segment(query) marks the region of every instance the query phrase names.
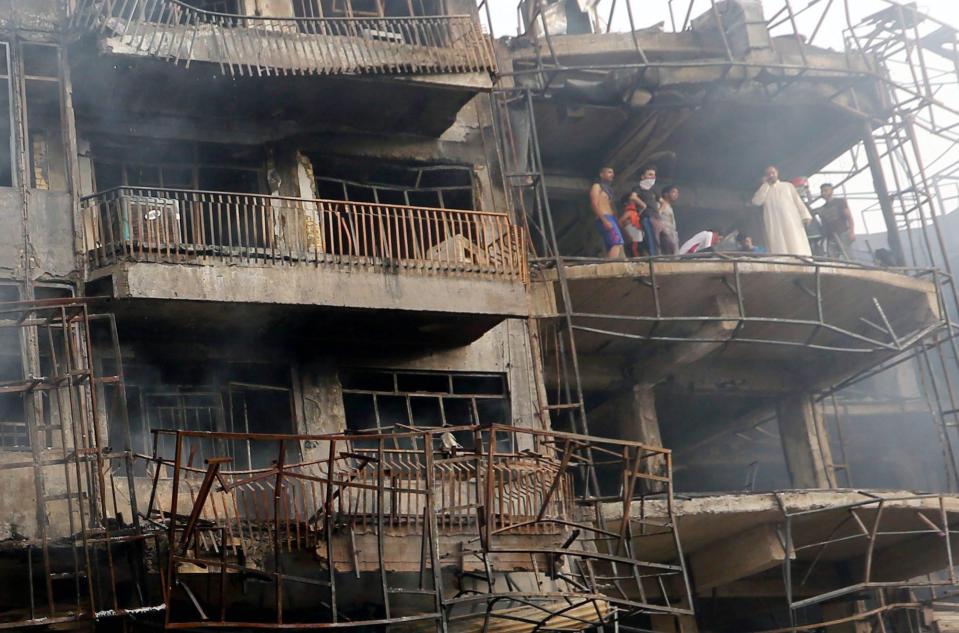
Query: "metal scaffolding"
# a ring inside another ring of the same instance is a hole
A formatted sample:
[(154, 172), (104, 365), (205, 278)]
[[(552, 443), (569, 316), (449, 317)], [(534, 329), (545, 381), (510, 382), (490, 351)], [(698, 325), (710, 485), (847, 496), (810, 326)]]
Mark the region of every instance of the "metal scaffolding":
[[(0, 384), (0, 394), (20, 395), (27, 431), (16, 440), (29, 459), (3, 461), (0, 470), (10, 482), (29, 481), (33, 490), (22, 490), (23, 496), (35, 499), (36, 515), (22, 527), (24, 539), (3, 544), (19, 562), (19, 581), (11, 580), (10, 593), (21, 591), (27, 607), (0, 614), (0, 628), (17, 628), (98, 619), (162, 608), (162, 602), (151, 600), (145, 581), (145, 554), (150, 535), (143, 532), (137, 511), (130, 452), (110, 449), (101, 420), (108, 413), (129, 430), (118, 340), (112, 315), (90, 314), (86, 299), (38, 299), (0, 304), (0, 330), (15, 332), (20, 344), (22, 378)], [(96, 369), (92, 353), (94, 332), (107, 342), (117, 372), (106, 376)]]

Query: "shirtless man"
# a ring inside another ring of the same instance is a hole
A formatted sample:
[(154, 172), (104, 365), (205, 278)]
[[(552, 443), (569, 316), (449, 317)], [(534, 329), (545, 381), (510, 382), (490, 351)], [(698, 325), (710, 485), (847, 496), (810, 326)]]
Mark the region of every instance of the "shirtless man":
[(599, 178), (591, 187), (589, 193), (590, 207), (596, 218), (596, 226), (603, 240), (608, 259), (624, 259), (624, 242), (613, 206), (615, 196), (612, 185), (615, 175), (613, 168), (604, 166), (599, 173)]

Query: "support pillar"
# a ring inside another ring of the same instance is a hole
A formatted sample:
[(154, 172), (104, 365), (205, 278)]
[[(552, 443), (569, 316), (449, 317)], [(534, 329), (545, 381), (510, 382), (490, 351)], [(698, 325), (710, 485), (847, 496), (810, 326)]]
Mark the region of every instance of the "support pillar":
[[(655, 402), (654, 388), (649, 385), (636, 385), (622, 391), (589, 413), (592, 432), (601, 436), (640, 442), (652, 447), (663, 447)], [(650, 474), (665, 475), (665, 459), (656, 457), (649, 459), (649, 470)]]
[(879, 152), (872, 134), (872, 128), (868, 122), (863, 122), (863, 142), (873, 182), (886, 227), (887, 239), (888, 246), (894, 257), (897, 265), (904, 266), (903, 250), (891, 197), (889, 193), (883, 170)]
[(784, 455), (792, 486), (799, 489), (829, 488), (835, 486), (831, 453), (826, 432), (816, 414), (811, 397), (807, 394), (795, 394), (783, 398), (777, 405), (777, 413), (779, 429)]

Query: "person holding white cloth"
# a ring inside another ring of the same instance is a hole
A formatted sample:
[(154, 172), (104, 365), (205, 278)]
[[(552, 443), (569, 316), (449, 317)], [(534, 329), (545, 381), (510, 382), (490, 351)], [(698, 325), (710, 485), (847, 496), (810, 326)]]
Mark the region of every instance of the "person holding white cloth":
[(778, 169), (772, 165), (765, 169), (764, 181), (753, 197), (752, 204), (763, 207), (763, 218), (766, 234), (766, 249), (770, 254), (813, 255), (804, 228), (813, 218), (792, 183), (779, 181)]

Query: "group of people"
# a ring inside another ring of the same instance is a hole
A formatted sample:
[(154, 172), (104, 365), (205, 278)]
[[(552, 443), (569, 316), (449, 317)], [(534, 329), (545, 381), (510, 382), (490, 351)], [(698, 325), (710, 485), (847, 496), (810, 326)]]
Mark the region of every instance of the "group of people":
[[(846, 200), (835, 196), (833, 184), (823, 184), (820, 193), (823, 204), (811, 212), (795, 184), (779, 180), (779, 170), (774, 166), (767, 167), (761, 185), (752, 198), (752, 204), (762, 207), (765, 232), (765, 248), (754, 243), (751, 236), (739, 230), (724, 236), (712, 228), (698, 232), (680, 245), (673, 206), (679, 198), (679, 187), (672, 185), (662, 188), (657, 195), (655, 188), (657, 171), (654, 165), (643, 167), (639, 182), (618, 200), (613, 188), (615, 173), (612, 167), (604, 167), (589, 192), (590, 205), (608, 258), (619, 259), (629, 256), (688, 254), (712, 250), (723, 251), (801, 255), (818, 255), (848, 259), (850, 246), (856, 238), (853, 217)], [(616, 206), (622, 207), (622, 213), (617, 215)]]
[(605, 167), (599, 171), (599, 179), (590, 189), (590, 205), (596, 217), (596, 225), (602, 237), (608, 258), (622, 259), (628, 246), (630, 256), (635, 257), (646, 255), (676, 255), (678, 248), (678, 236), (673, 205), (679, 198), (679, 188), (674, 185), (664, 187), (657, 194), (656, 187), (657, 166), (649, 165), (642, 169), (640, 180), (618, 202), (624, 210), (618, 217), (615, 208), (618, 201), (612, 186), (616, 175), (612, 167)]
[(849, 259), (849, 250), (855, 238), (855, 228), (854, 219), (847, 201), (843, 198), (835, 196), (834, 186), (830, 183), (824, 183), (819, 190), (823, 204), (811, 213), (796, 184), (805, 187), (805, 179), (798, 179), (798, 183), (780, 181), (778, 169), (774, 166), (768, 166), (765, 171), (763, 182), (752, 198), (752, 204), (763, 207), (763, 220), (766, 232), (767, 247), (771, 253), (810, 256), (814, 254), (836, 258)]

